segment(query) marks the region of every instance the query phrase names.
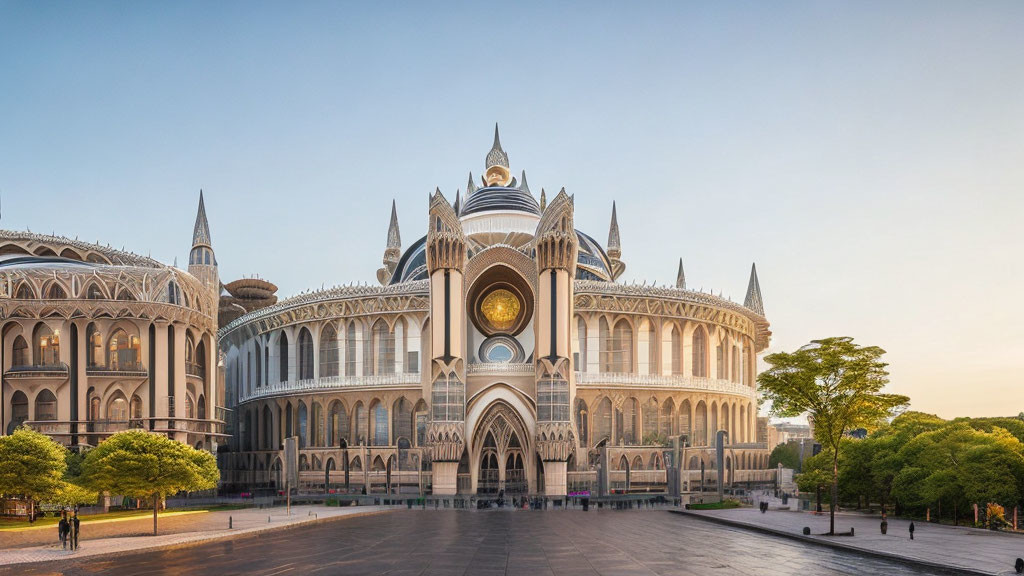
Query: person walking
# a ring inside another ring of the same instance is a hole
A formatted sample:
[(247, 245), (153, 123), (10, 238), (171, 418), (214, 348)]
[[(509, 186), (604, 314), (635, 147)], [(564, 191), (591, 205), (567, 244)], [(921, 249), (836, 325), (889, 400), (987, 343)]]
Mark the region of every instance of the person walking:
[(77, 550), (80, 534), (80, 522), (76, 512), (75, 512), (70, 522), (70, 526), (71, 530), (70, 532), (72, 551)]
[(58, 524), (58, 536), (63, 550), (67, 550), (67, 540), (69, 528), (69, 524), (67, 518), (67, 511), (61, 511), (61, 518)]
[(914, 541), (914, 538), (915, 526), (913, 521), (912, 520), (909, 526), (910, 539)]

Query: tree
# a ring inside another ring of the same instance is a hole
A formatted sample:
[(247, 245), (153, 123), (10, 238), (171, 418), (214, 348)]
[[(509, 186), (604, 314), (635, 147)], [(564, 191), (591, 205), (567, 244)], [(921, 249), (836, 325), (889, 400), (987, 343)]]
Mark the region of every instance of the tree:
[(23, 496), (30, 500), (30, 518), (34, 517), (34, 503), (38, 500), (47, 500), (55, 496), (62, 487), (64, 474), (66, 467), (65, 457), (67, 450), (47, 436), (26, 427), (19, 427), (11, 435), (0, 437), (0, 494), (7, 496)]
[(776, 446), (770, 454), (769, 465), (769, 469), (775, 469), (780, 463), (785, 468), (787, 468), (799, 471), (801, 467), (799, 447), (798, 443), (792, 441)]
[(849, 431), (856, 428), (874, 429), (910, 401), (906, 396), (880, 393), (888, 381), (887, 364), (879, 360), (885, 351), (878, 347), (862, 347), (853, 343), (853, 339), (848, 337), (836, 337), (814, 341), (792, 353), (781, 352), (769, 355), (765, 359), (772, 367), (758, 376), (758, 383), (763, 393), (763, 400), (771, 403), (773, 415), (785, 417), (795, 417), (806, 413), (813, 422), (815, 437), (832, 456), (832, 496), (830, 504), (830, 534), (834, 534), (835, 509), (838, 492), (838, 462), (842, 440)]
[(116, 433), (88, 453), (82, 465), (82, 478), (85, 485), (97, 491), (104, 491), (140, 499), (153, 499), (153, 531), (157, 534), (157, 518), (160, 501), (164, 497), (182, 491), (206, 490), (216, 487), (219, 477), (216, 461), (212, 454), (198, 450), (160, 435), (138, 430)]

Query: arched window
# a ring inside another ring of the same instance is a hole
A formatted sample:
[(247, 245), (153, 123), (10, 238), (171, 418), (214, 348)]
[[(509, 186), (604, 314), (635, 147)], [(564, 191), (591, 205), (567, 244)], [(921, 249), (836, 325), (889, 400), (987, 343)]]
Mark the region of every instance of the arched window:
[(312, 337), (308, 329), (304, 327), (300, 329), (298, 339), (298, 380), (305, 380), (314, 378), (314, 372), (313, 368), (314, 360)]
[(206, 348), (205, 343), (201, 338), (195, 349), (195, 354), (194, 359), (196, 374), (202, 378), (206, 378)]
[(578, 352), (574, 362), (576, 371), (586, 372), (587, 356), (587, 332), (586, 323), (582, 316), (577, 316), (577, 338)]
[(429, 420), (429, 411), (425, 402), (422, 399), (418, 401), (414, 410), (416, 433), (416, 446), (426, 446), (426, 431)]
[(200, 394), (197, 403), (197, 417), (200, 419), (207, 419), (206, 408), (206, 404), (205, 395)]
[(346, 329), (346, 339), (345, 372), (346, 376), (356, 376), (357, 370), (357, 352), (356, 329), (354, 321), (350, 321)]
[(191, 392), (186, 392), (185, 418), (190, 419), (194, 419), (196, 416), (195, 398)]
[(707, 405), (701, 400), (696, 407), (694, 416), (693, 433), (693, 438), (692, 442), (693, 446), (708, 446), (708, 436)]
[(731, 443), (735, 439), (732, 437), (733, 431), (730, 425), (731, 420), (730, 417), (730, 407), (727, 403), (722, 405), (721, 409), (722, 413), (720, 430), (725, 430), (729, 435), (728, 441)]
[(669, 439), (676, 434), (675, 421), (675, 408), (673, 399), (669, 398), (663, 403), (661, 410), (661, 415), (659, 421), (659, 432), (665, 439)]
[(731, 364), (730, 379), (734, 382), (740, 382), (739, 357), (739, 348), (734, 344), (731, 349)]
[(273, 420), (272, 413), (269, 406), (264, 406), (262, 420), (262, 436), (260, 444), (262, 450), (269, 450), (273, 449)]
[(303, 401), (299, 401), (298, 406), (298, 426), (299, 448), (305, 448), (308, 446), (308, 417), (307, 406)]
[(283, 332), (280, 333), (278, 352), (279, 374), (279, 382), (288, 382), (289, 362), (289, 351), (287, 335)]
[(349, 425), (348, 416), (342, 402), (335, 400), (329, 406), (328, 428), (327, 432), (328, 436), (328, 445), (332, 447), (339, 447), (342, 441), (348, 442), (349, 432)]
[(15, 298), (22, 300), (28, 300), (35, 299), (35, 296), (31, 286), (26, 282), (22, 282), (18, 287), (15, 292)]
[(719, 340), (716, 346), (716, 374), (718, 379), (725, 379), (726, 361), (726, 349), (723, 341)]
[(648, 373), (658, 375), (662, 374), (661, 368), (658, 364), (657, 360), (659, 356), (658, 351), (660, 344), (656, 329), (655, 323), (652, 319), (648, 321), (648, 331), (647, 335), (648, 341)]
[(167, 302), (174, 305), (183, 305), (183, 300), (180, 288), (176, 282), (172, 280), (167, 284)]
[(671, 333), (672, 359), (672, 364), (671, 369), (673, 375), (682, 375), (682, 337), (680, 329), (677, 325), (673, 325)]
[(7, 430), (7, 434), (12, 434), (14, 430), (28, 420), (28, 397), (20, 390), (14, 392), (11, 402), (11, 418)]
[(744, 343), (742, 355), (743, 377), (743, 384), (749, 386), (753, 386), (753, 366), (751, 349), (749, 343)]
[(114, 332), (109, 341), (107, 366), (111, 370), (136, 370), (140, 368), (139, 358), (140, 342), (139, 338), (133, 335), (129, 336), (123, 329), (119, 329)]
[(87, 392), (88, 414), (88, 419), (91, 421), (96, 421), (100, 419), (100, 412), (101, 400), (92, 387)]
[(99, 367), (104, 365), (105, 359), (105, 355), (104, 351), (102, 333), (98, 331), (94, 323), (90, 323), (87, 327), (86, 334), (88, 351), (87, 367)]
[(387, 408), (379, 401), (376, 400), (371, 410), (373, 420), (372, 422), (373, 440), (372, 445), (377, 446), (388, 446), (388, 427)]
[(656, 399), (651, 398), (644, 404), (643, 415), (642, 440), (644, 444), (653, 443), (653, 437), (657, 435), (658, 430), (659, 407)]
[(599, 323), (600, 328), (601, 356), (602, 372), (632, 372), (632, 356), (633, 344), (632, 331), (626, 319), (620, 319), (610, 331), (606, 320), (602, 318)]
[(623, 403), (621, 408), (616, 411), (616, 424), (617, 440), (616, 444), (630, 446), (639, 444), (638, 439), (639, 421), (639, 402), (634, 398), (628, 398)]
[(392, 430), (397, 444), (397, 439), (404, 438), (411, 442), (413, 433), (413, 423), (412, 406), (410, 402), (401, 396), (393, 405), (392, 418)]
[(45, 323), (41, 323), (36, 327), (33, 340), (35, 348), (34, 350), (35, 366), (54, 366), (60, 364), (60, 346), (59, 331), (53, 331)]
[(21, 335), (16, 336), (13, 344), (12, 367), (22, 367), (30, 365), (28, 345), (26, 341)]
[[(137, 428), (142, 428), (143, 409), (141, 397), (137, 395), (133, 395), (130, 404), (130, 410), (132, 421), (133, 419), (132, 427)], [(205, 409), (205, 400), (201, 397), (200, 401), (204, 411)]]
[(597, 444), (603, 441), (610, 441), (612, 432), (612, 406), (609, 398), (605, 396), (598, 404), (593, 417), (595, 430), (595, 438)]
[(262, 347), (258, 341), (255, 347), (256, 351), (255, 374), (255, 383), (257, 388), (263, 386), (263, 372)]
[(323, 416), (323, 409), (321, 404), (314, 400), (311, 405), (312, 409), (312, 420), (311, 433), (312, 431), (311, 445), (317, 447), (324, 446), (325, 434), (325, 424)]
[(367, 415), (365, 406), (362, 402), (358, 402), (353, 410), (354, 416), (354, 433), (356, 441), (359, 445), (367, 445)]
[(62, 299), (68, 298), (66, 292), (61, 285), (56, 282), (51, 283), (46, 292), (46, 298), (51, 300)]
[(121, 392), (117, 391), (108, 402), (106, 411), (107, 415), (106, 420), (118, 422), (127, 422), (129, 419), (129, 403)]
[(699, 326), (693, 331), (692, 354), (692, 375), (696, 377), (707, 377), (707, 368), (706, 364), (707, 352), (707, 336), (703, 326)]
[(393, 374), (395, 371), (395, 339), (394, 334), (383, 320), (379, 319), (374, 324), (372, 329), (373, 347), (375, 359), (375, 369), (374, 373), (378, 375), (387, 374)]
[(689, 400), (685, 400), (680, 404), (679, 411), (679, 423), (678, 434), (686, 436), (687, 445), (695, 445), (694, 442), (693, 431), (691, 419), (691, 405)]
[(35, 401), (35, 411), (34, 420), (39, 421), (50, 421), (57, 420), (57, 400), (54, 394), (49, 389), (43, 389), (37, 395)]
[(580, 445), (589, 448), (588, 439), (589, 441), (588, 419), (589, 415), (586, 402), (581, 398), (577, 398), (575, 412), (577, 429), (579, 436)]
[(338, 336), (337, 331), (333, 323), (327, 323), (321, 331), (319, 347), (320, 352), (319, 357), (319, 378), (334, 377), (339, 375), (339, 357)]

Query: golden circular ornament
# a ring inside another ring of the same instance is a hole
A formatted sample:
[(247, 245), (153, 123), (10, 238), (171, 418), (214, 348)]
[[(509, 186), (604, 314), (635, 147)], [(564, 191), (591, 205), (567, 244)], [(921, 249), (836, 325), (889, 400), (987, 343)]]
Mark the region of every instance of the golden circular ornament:
[(501, 332), (507, 331), (513, 327), (520, 313), (522, 306), (517, 296), (507, 289), (498, 289), (492, 291), (484, 297), (480, 305), (480, 312), (492, 329)]

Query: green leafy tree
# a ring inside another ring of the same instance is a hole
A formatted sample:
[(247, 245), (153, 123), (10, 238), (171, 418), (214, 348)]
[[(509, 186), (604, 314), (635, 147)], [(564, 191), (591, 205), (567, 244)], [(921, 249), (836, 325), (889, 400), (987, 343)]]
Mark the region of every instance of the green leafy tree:
[(138, 430), (116, 433), (88, 453), (82, 466), (82, 479), (86, 486), (98, 491), (104, 491), (140, 499), (151, 499), (153, 503), (153, 528), (156, 535), (158, 510), (162, 498), (183, 491), (207, 490), (216, 487), (219, 474), (214, 456), (163, 436)]
[(858, 428), (873, 429), (910, 401), (906, 396), (881, 393), (882, 388), (888, 383), (887, 364), (880, 360), (885, 351), (878, 347), (861, 347), (848, 337), (837, 337), (814, 341), (792, 353), (781, 352), (769, 355), (765, 359), (772, 367), (758, 376), (758, 383), (763, 393), (763, 400), (771, 403), (773, 415), (791, 417), (807, 413), (813, 423), (816, 439), (832, 457), (832, 497), (830, 503), (830, 534), (834, 534), (835, 511), (839, 477), (838, 462), (842, 440), (849, 431)]
[(47, 436), (26, 427), (19, 427), (11, 435), (0, 437), (0, 495), (26, 497), (30, 502), (30, 518), (34, 513), (34, 501), (52, 499), (62, 487), (64, 474), (67, 466), (65, 460), (67, 450)]
[(799, 471), (801, 467), (799, 448), (799, 444), (795, 442), (789, 442), (779, 445), (774, 448), (770, 455), (769, 462), (769, 468), (776, 468), (780, 463), (785, 468), (787, 468)]
[(73, 507), (81, 505), (90, 505), (95, 504), (98, 500), (98, 494), (95, 490), (91, 490), (70, 482), (62, 481), (54, 494), (47, 498), (47, 502), (65, 507)]

